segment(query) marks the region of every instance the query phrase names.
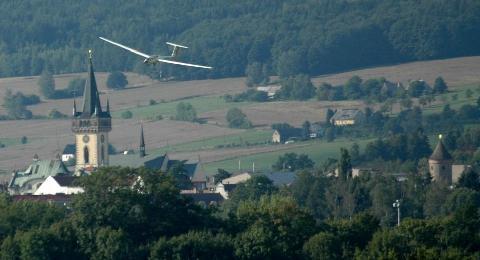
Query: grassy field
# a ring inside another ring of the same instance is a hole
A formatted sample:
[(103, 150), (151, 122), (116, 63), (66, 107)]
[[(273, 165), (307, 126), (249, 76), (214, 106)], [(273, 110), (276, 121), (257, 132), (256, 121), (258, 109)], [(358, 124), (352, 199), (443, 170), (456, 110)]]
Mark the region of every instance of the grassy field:
[(175, 116), (176, 110), (177, 105), (181, 102), (190, 103), (196, 110), (198, 114), (216, 110), (227, 109), (233, 107), (237, 107), (246, 106), (252, 103), (247, 102), (225, 102), (224, 97), (216, 96), (204, 96), (200, 97), (195, 97), (169, 102), (165, 102), (152, 105), (136, 107), (115, 111), (112, 116), (115, 118), (120, 118), (122, 113), (127, 110), (132, 112), (133, 118), (138, 119), (155, 119), (156, 116), (161, 115), (165, 117)]
[[(255, 170), (261, 172), (270, 171), (272, 166), (281, 154), (282, 155), (287, 151), (274, 151), (276, 152), (261, 153), (245, 156), (236, 157), (216, 162), (209, 163), (202, 165), (206, 173), (216, 173), (217, 169), (220, 168), (233, 172), (239, 171), (239, 160), (240, 162), (242, 171), (252, 170), (253, 163), (255, 163)], [(333, 142), (329, 142), (318, 140), (306, 142), (307, 145), (300, 147), (296, 147), (288, 150), (288, 152), (293, 152), (299, 154), (307, 154), (317, 165), (329, 158), (338, 158), (340, 152), (340, 148), (350, 148), (354, 142), (353, 140), (340, 139)], [(371, 139), (355, 140), (362, 149)]]
[[(320, 102), (316, 101), (300, 102), (296, 101), (257, 103), (225, 103), (221, 95), (241, 93), (247, 89), (244, 78), (238, 78), (186, 81), (157, 82), (133, 73), (127, 73), (129, 84), (125, 90), (113, 91), (106, 88), (105, 83), (108, 74), (99, 72), (96, 75), (103, 106), (109, 98), (111, 108), (114, 114), (113, 129), (110, 135), (110, 142), (119, 149), (135, 149), (138, 144), (139, 120), (146, 120), (144, 124), (148, 149), (152, 152), (162, 152), (167, 151), (194, 158), (201, 153), (206, 168), (215, 169), (220, 166), (229, 169), (237, 169), (239, 157), (245, 167), (255, 161), (257, 168), (269, 168), (279, 155), (289, 150), (308, 153), (315, 161), (321, 161), (326, 158), (337, 156), (339, 147), (352, 145), (344, 139), (333, 143), (295, 143), (293, 147), (262, 145), (248, 146), (243, 143), (260, 143), (270, 139), (270, 127), (271, 123), (285, 122), (299, 127), (306, 120), (313, 122), (325, 120), (325, 110), (347, 107), (362, 108), (366, 105), (362, 101)], [(431, 107), (425, 107), (425, 113), (439, 112), (447, 101), (455, 109), (466, 103), (474, 103), (480, 94), (477, 90), (480, 79), (480, 56), (409, 63), (365, 69), (315, 77), (312, 81), (318, 86), (322, 81), (340, 85), (354, 75), (358, 75), (364, 79), (384, 77), (391, 81), (405, 83), (410, 80), (423, 79), (431, 85), (436, 77), (442, 76), (450, 87), (451, 92), (437, 98)], [(72, 143), (73, 137), (69, 120), (17, 120), (0, 122), (0, 132), (6, 147), (0, 150), (0, 168), (10, 173), (11, 169), (26, 167), (35, 153), (40, 154), (43, 159), (53, 158), (67, 144)], [(37, 77), (0, 78), (0, 101), (6, 90), (21, 91), (26, 94), (38, 94)], [(148, 120), (160, 115), (167, 117), (175, 115), (176, 106), (181, 101), (192, 103), (199, 117), (206, 120), (208, 124), (195, 124), (170, 120)], [(226, 128), (225, 116), (228, 107), (239, 106), (258, 129), (246, 131)], [(40, 104), (27, 107), (36, 115), (47, 115), (50, 110), (54, 108), (67, 115), (71, 115), (73, 99), (43, 100)], [(64, 88), (72, 78), (85, 77), (86, 73), (55, 75), (57, 88)], [(118, 119), (124, 110), (130, 110), (135, 118), (128, 120)], [(468, 87), (474, 92), (473, 97), (468, 99), (464, 96)], [(30, 141), (24, 145), (18, 145), (22, 136), (27, 136)], [(149, 100), (155, 100), (158, 104), (150, 106)], [(81, 100), (77, 97), (77, 109), (81, 104)], [(5, 114), (5, 110), (0, 106), (0, 114)], [(458, 96), (456, 100), (451, 100), (454, 94)]]
[[(21, 144), (21, 138), (0, 138), (0, 144), (2, 144), (6, 147), (16, 145)], [(30, 141), (32, 140), (27, 140)]]
[(271, 140), (272, 131), (268, 130), (259, 130), (251, 129), (241, 133), (232, 135), (227, 135), (220, 137), (208, 138), (203, 140), (184, 143), (179, 144), (175, 145), (171, 145), (157, 149), (153, 149), (150, 153), (162, 154), (166, 152), (187, 152), (204, 150), (220, 148), (229, 147), (233, 147), (248, 146), (255, 145), (264, 144)]
[[(445, 104), (449, 104), (452, 109), (458, 110), (462, 106), (468, 104), (476, 104), (477, 100), (480, 95), (480, 84), (470, 84), (459, 87), (457, 87), (447, 93), (435, 96), (436, 101), (434, 105), (430, 106), (426, 106), (423, 110), (424, 110), (424, 114), (430, 114), (437, 113), (441, 112)], [(472, 97), (467, 97), (467, 93), (469, 91), (472, 93)]]

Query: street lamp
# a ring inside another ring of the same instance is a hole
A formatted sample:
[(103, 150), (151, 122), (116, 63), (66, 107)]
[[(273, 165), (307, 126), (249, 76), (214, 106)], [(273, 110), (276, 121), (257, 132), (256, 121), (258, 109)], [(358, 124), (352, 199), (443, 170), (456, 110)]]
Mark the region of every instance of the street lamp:
[(401, 219), (400, 210), (400, 202), (398, 199), (393, 203), (393, 207), (396, 208), (397, 208), (397, 226), (400, 226), (400, 217)]

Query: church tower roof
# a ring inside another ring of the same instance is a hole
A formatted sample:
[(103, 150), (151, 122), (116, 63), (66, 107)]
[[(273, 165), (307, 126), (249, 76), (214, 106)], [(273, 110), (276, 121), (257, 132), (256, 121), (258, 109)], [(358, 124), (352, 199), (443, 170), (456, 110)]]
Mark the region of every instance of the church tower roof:
[(101, 117), (105, 115), (102, 111), (99, 94), (96, 82), (92, 61), (92, 54), (90, 49), (89, 54), (89, 59), (88, 72), (89, 74), (87, 78), (84, 90), (83, 103), (83, 109), (81, 113), (81, 118), (89, 118), (93, 115)]
[(431, 160), (441, 161), (452, 160), (452, 157), (445, 147), (440, 136), (440, 139), (434, 151), (430, 157), (430, 161)]

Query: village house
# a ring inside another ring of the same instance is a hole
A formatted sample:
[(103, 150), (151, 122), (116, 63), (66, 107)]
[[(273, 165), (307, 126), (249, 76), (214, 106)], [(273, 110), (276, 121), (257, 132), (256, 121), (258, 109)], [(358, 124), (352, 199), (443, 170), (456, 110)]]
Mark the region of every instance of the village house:
[[(254, 176), (259, 174), (247, 172), (243, 173), (240, 173), (233, 176), (225, 179), (221, 182), (215, 187), (215, 191), (223, 196), (224, 199), (228, 199), (231, 192), (236, 188), (238, 184), (243, 183), (247, 181)], [(263, 175), (272, 181), (275, 186), (287, 186), (291, 185), (294, 181), (296, 177), (296, 172), (272, 172), (270, 173), (261, 174)]]
[(67, 144), (64, 148), (63, 152), (62, 153), (62, 161), (64, 162), (68, 162), (70, 160), (75, 159), (75, 154), (76, 150), (75, 148), (75, 144)]
[(269, 99), (271, 99), (275, 98), (276, 93), (281, 89), (281, 86), (279, 85), (269, 85), (267, 86), (259, 86), (257, 87), (257, 91), (259, 91), (266, 92)]
[(295, 128), (291, 127), (293, 128), (286, 128), (278, 129), (274, 130), (273, 134), (272, 135), (272, 143), (284, 143), (290, 140), (296, 139), (300, 137), (301, 135), (301, 129), (299, 128)]
[(65, 194), (69, 195), (74, 194), (83, 193), (84, 189), (78, 186), (73, 182), (79, 177), (71, 176), (49, 176), (39, 187), (34, 193), (34, 195), (46, 195)]
[(363, 122), (364, 120), (364, 114), (361, 110), (357, 109), (340, 109), (335, 112), (335, 114), (330, 118), (330, 122), (332, 125), (339, 126), (346, 126), (359, 124)]

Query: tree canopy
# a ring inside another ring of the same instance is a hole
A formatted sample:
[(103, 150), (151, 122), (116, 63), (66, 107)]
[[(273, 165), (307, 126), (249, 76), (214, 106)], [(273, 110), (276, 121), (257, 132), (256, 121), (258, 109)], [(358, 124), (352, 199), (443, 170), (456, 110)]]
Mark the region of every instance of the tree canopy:
[(185, 44), (191, 48), (181, 54), (182, 60), (211, 65), (216, 68), (210, 71), (162, 65), (161, 69), (146, 68), (158, 76), (172, 76), (186, 79), (243, 76), (248, 65), (256, 62), (266, 66), (275, 74), (286, 77), (302, 73), (313, 75), (374, 65), (407, 61), (473, 55), (480, 54), (479, 23), (480, 3), (473, 1), (426, 0), (414, 2), (406, 0), (332, 1), (295, 0), (263, 1), (248, 0), (240, 2), (215, 0), (147, 1), (104, 1), (100, 4), (85, 0), (74, 2), (22, 2), (14, 8), (7, 2), (0, 3), (0, 16), (3, 24), (9, 24), (0, 28), (0, 35), (9, 35), (0, 40), (0, 76), (37, 75), (51, 65), (52, 74), (85, 71), (87, 50), (93, 49), (97, 71), (142, 71), (149, 74), (142, 65), (142, 59), (99, 40), (97, 36), (104, 36), (150, 54), (166, 54), (170, 52), (164, 42), (169, 41)]

